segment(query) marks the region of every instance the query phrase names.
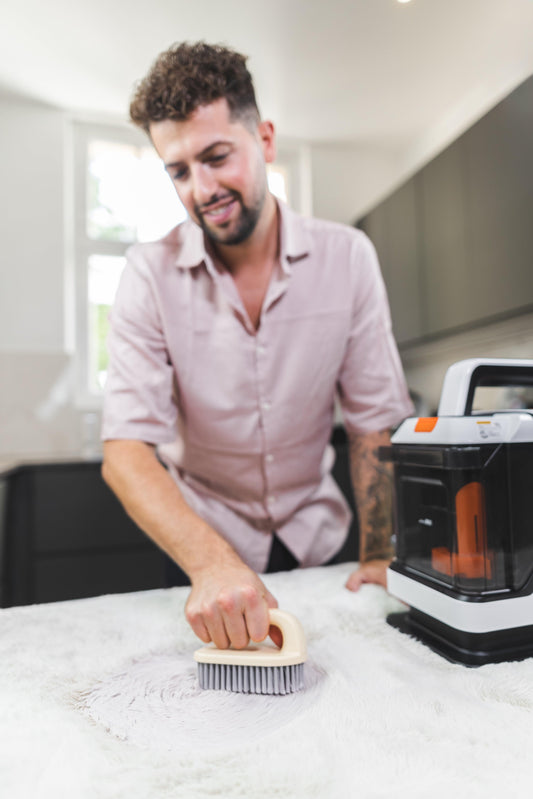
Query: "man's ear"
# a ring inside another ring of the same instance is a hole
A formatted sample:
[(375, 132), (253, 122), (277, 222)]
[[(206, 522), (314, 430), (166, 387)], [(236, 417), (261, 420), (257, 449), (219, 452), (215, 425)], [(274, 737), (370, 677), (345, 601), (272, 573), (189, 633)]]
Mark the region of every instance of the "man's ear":
[(273, 123), (269, 120), (265, 120), (260, 122), (257, 129), (266, 163), (271, 163), (275, 160), (276, 154), (275, 131)]

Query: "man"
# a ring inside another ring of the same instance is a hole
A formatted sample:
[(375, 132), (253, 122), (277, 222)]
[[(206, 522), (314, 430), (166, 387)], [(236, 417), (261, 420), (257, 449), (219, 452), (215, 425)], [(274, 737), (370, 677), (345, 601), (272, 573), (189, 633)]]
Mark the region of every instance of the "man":
[(389, 441), (388, 430), (410, 412), (411, 408), (391, 330), (386, 296), (373, 248), (361, 232), (332, 223), (302, 218), (275, 200), (267, 187), (266, 166), (276, 157), (273, 123), (261, 120), (244, 57), (228, 49), (201, 43), (179, 45), (162, 54), (137, 90), (130, 108), (131, 118), (148, 133), (190, 217), (159, 242), (132, 247), (111, 318), (110, 365), (104, 412), (104, 477), (138, 525), (188, 574), (192, 586), (185, 614), (195, 633), (205, 642), (240, 648), (269, 634), (268, 608), (278, 605), (257, 573), (290, 565), (312, 566), (329, 562), (342, 545), (349, 523), (349, 510), (330, 474), (332, 460), (329, 445), (335, 396), (339, 396), (350, 441), (351, 464), (360, 525), (361, 566), (346, 583), (354, 591), (364, 582), (384, 583), (390, 556), (390, 476), (377, 457), (377, 447)]

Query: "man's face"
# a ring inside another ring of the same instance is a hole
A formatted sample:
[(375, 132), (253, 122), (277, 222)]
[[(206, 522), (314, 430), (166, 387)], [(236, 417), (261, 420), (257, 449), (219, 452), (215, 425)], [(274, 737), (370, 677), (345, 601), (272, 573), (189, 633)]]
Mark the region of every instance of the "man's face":
[(242, 243), (252, 234), (261, 216), (267, 194), (267, 185), (265, 163), (274, 159), (274, 137), (272, 125), (266, 121), (250, 127), (237, 119), (231, 120), (226, 99), (220, 99), (208, 105), (201, 106), (185, 121), (166, 120), (150, 124), (150, 134), (156, 150), (162, 159), (182, 202), (192, 219), (200, 225), (208, 237), (220, 244), (233, 245)]

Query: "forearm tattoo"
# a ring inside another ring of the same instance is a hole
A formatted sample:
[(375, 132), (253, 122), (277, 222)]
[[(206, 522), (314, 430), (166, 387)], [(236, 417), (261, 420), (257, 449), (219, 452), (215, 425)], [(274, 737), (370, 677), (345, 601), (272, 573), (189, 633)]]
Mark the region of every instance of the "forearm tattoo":
[(380, 461), (378, 455), (379, 446), (386, 445), (391, 441), (388, 431), (381, 432), (352, 437), (350, 441), (350, 465), (359, 521), (360, 562), (376, 559), (389, 559), (393, 557), (394, 551), (392, 541), (392, 467)]

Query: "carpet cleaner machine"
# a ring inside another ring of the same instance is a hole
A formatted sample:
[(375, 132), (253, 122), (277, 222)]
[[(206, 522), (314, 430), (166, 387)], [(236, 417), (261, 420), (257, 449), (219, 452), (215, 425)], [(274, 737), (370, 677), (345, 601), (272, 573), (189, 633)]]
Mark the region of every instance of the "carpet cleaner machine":
[(472, 666), (533, 657), (533, 360), (471, 359), (456, 363), (446, 372), (437, 417), (405, 419), (392, 437), (391, 446), (381, 449), (381, 458), (394, 464), (396, 558), (387, 571), (388, 592), (410, 607), (406, 612), (390, 614), (387, 621), (396, 628), (420, 640), (450, 660)]

